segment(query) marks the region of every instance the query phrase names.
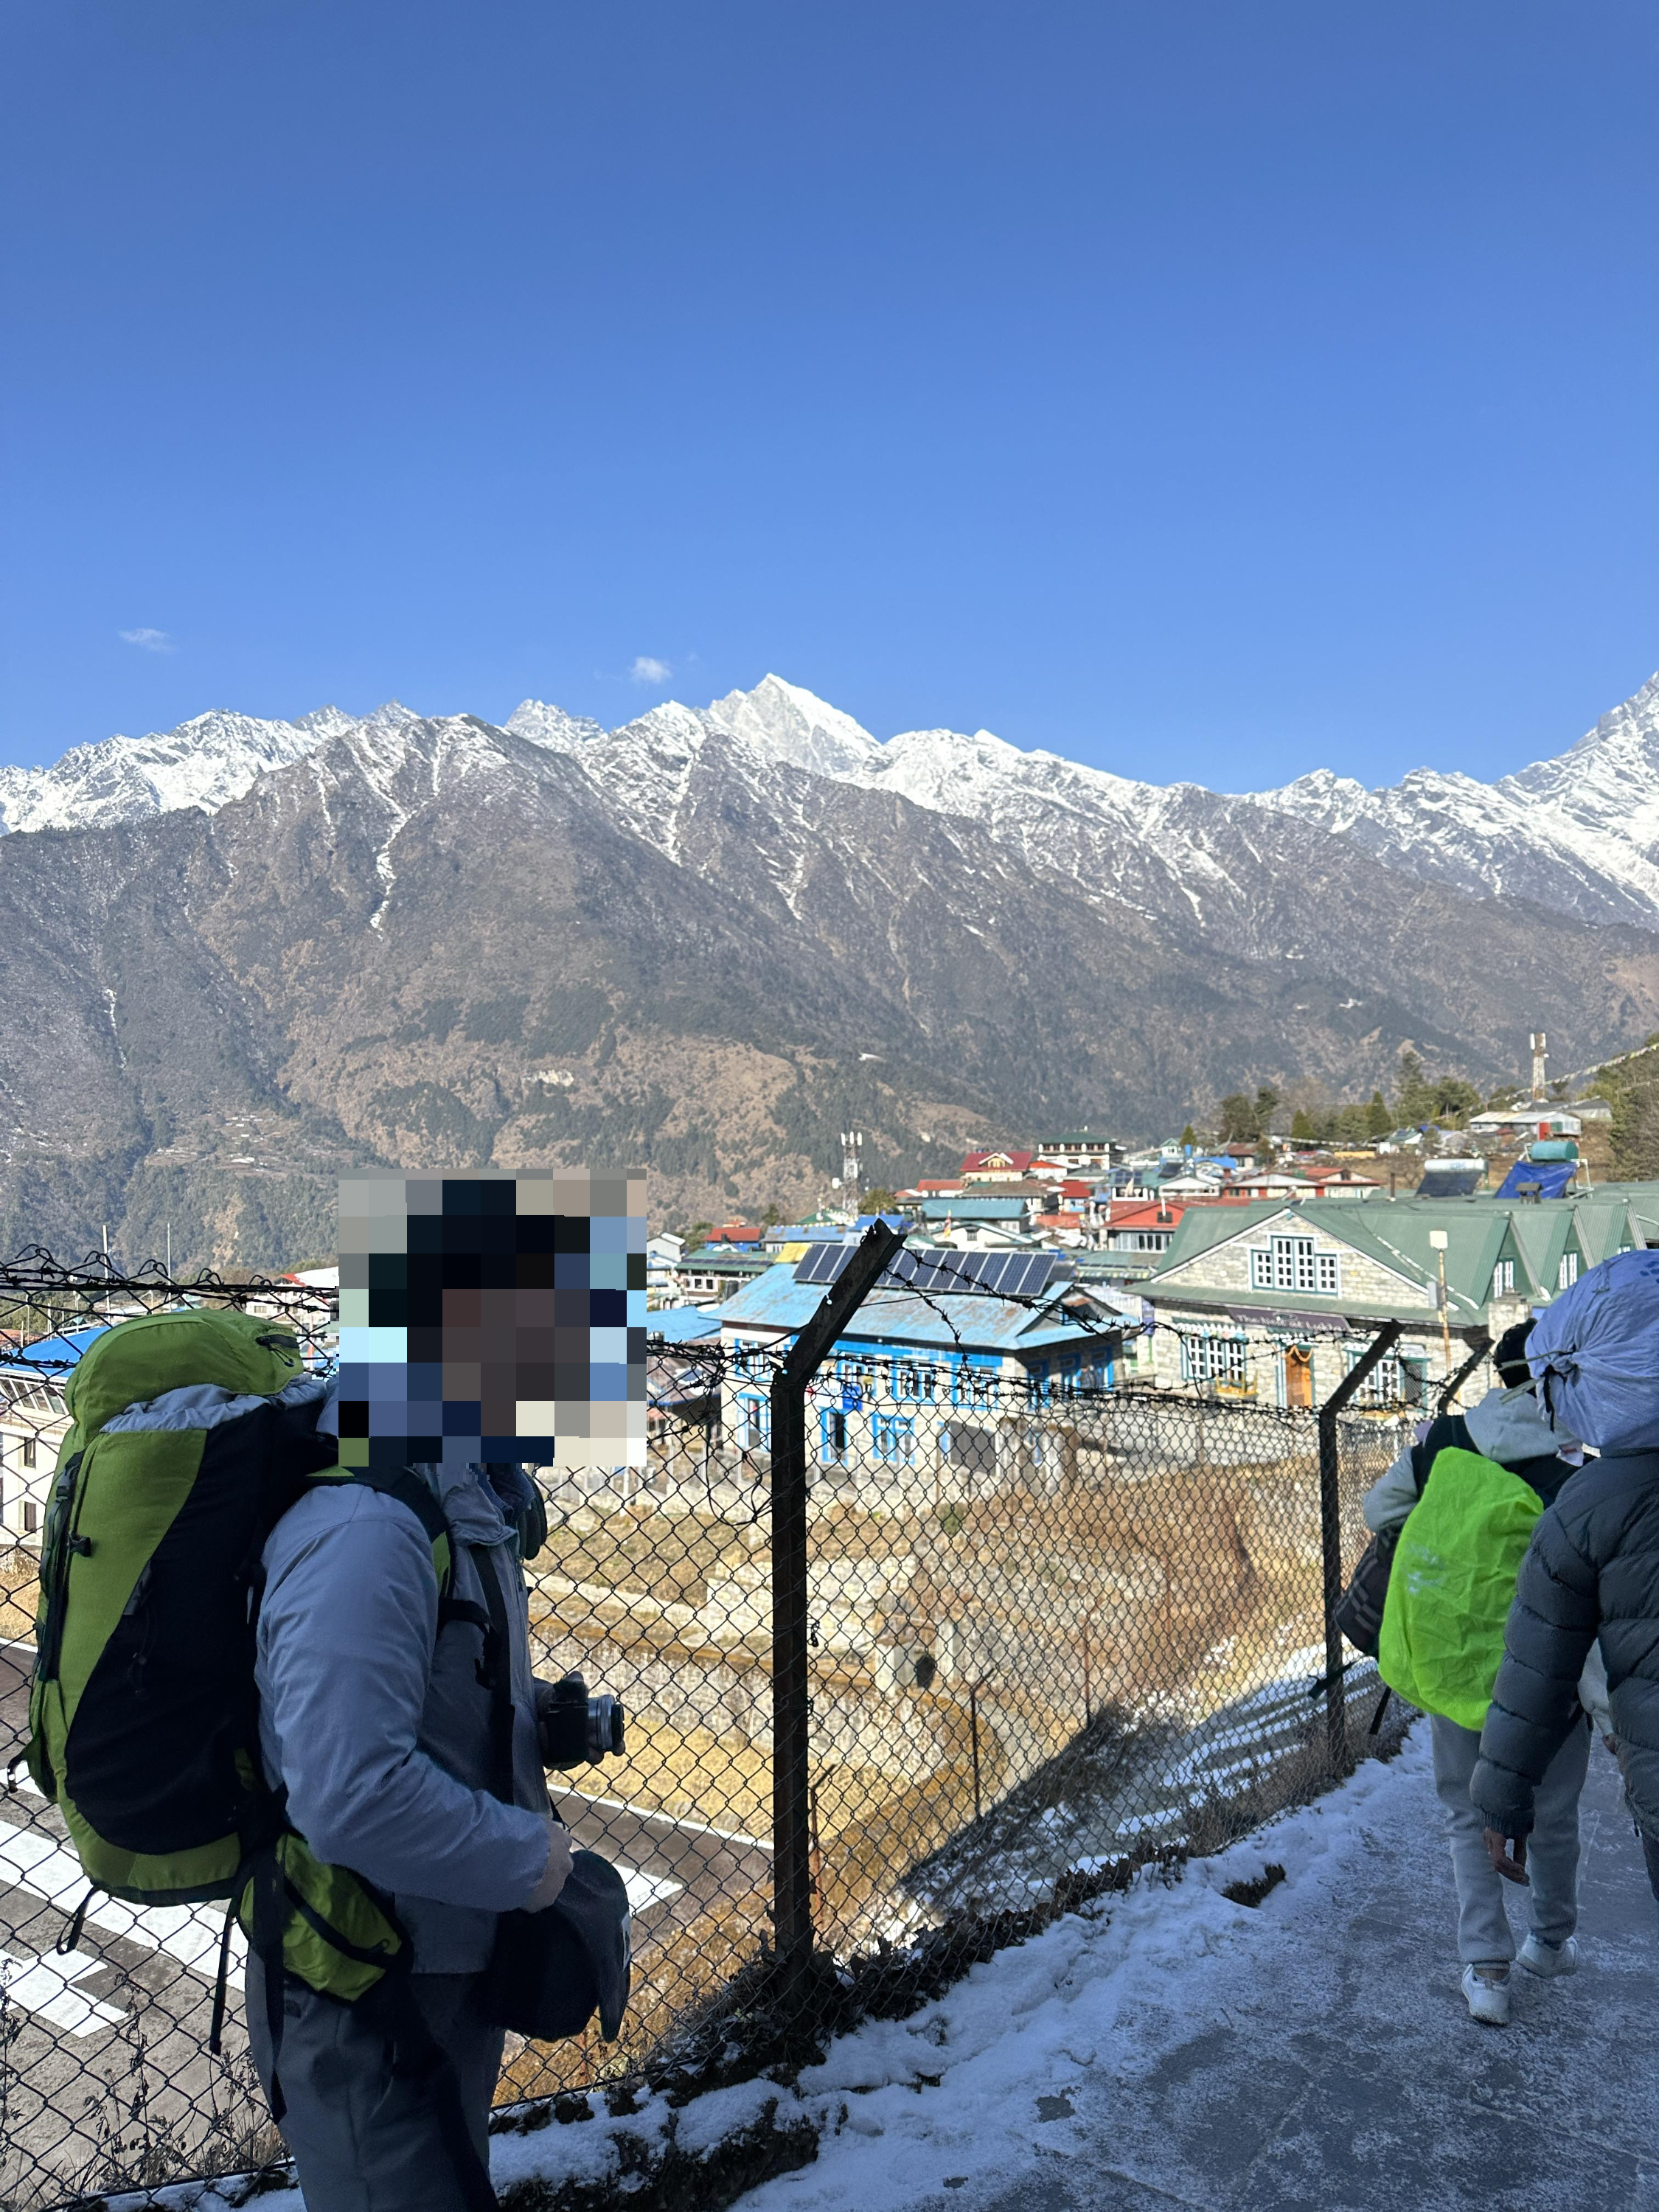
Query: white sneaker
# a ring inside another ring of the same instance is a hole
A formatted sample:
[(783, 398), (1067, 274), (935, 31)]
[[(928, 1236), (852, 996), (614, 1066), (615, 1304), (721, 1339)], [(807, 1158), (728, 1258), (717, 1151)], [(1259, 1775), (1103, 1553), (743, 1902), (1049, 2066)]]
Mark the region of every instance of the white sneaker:
[(1530, 1974), (1547, 1978), (1570, 1975), (1577, 1972), (1580, 1963), (1579, 1944), (1576, 1936), (1568, 1936), (1559, 1947), (1547, 1944), (1534, 1933), (1529, 1933), (1520, 1950), (1516, 1963)]
[(1472, 2019), (1484, 2025), (1507, 2026), (1510, 2019), (1509, 1971), (1507, 1967), (1469, 1966), (1464, 1967), (1461, 1983)]

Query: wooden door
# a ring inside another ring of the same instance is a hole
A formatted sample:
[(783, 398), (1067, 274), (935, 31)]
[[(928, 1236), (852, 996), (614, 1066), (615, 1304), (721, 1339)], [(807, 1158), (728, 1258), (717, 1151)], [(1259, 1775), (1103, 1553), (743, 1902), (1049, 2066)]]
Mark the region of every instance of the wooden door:
[(1311, 1350), (1307, 1346), (1294, 1346), (1286, 1348), (1284, 1354), (1285, 1401), (1288, 1407), (1310, 1410), (1313, 1404)]

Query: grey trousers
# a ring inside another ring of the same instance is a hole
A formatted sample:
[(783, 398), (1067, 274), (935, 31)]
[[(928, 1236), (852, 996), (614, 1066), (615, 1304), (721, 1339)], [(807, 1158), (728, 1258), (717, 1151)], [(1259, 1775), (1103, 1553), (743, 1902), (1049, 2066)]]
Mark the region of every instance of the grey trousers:
[(1504, 1965), (1513, 1960), (1516, 1949), (1505, 1908), (1510, 1890), (1528, 1899), (1532, 1930), (1544, 1942), (1558, 1946), (1574, 1931), (1577, 1919), (1578, 1804), (1588, 1767), (1591, 1731), (1581, 1720), (1550, 1765), (1536, 1793), (1534, 1829), (1527, 1842), (1528, 1890), (1509, 1883), (1494, 1870), (1484, 1843), (1484, 1820), (1469, 1801), (1468, 1788), (1479, 1753), (1480, 1735), (1439, 1715), (1431, 1718), (1433, 1765), (1437, 1793), (1449, 1815), (1452, 1856), (1458, 1904), (1458, 1954), (1463, 1965)]
[[(283, 2040), (276, 2069), (287, 2106), (280, 2128), (292, 2154), (307, 2212), (460, 2212), (465, 2201), (426, 2090), (420, 2083), (392, 2075), (383, 2033), (373, 2018), (291, 1981), (285, 1989)], [(487, 2163), (489, 2117), (505, 2039), (482, 2010), (482, 1975), (416, 1974), (411, 1987), (429, 2030), (456, 2068), (470, 2135)], [(247, 2015), (252, 2060), (269, 2096), (272, 2073), (263, 1972), (256, 1958), (247, 1961)]]

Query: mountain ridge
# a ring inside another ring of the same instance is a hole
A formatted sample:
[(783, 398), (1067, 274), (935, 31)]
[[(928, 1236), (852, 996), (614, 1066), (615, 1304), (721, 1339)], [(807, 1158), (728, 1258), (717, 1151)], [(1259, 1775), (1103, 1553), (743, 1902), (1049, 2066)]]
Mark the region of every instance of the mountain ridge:
[[(611, 787), (644, 836), (705, 733), (722, 731), (762, 756), (835, 781), (896, 792), (929, 811), (965, 815), (1051, 864), (1091, 874), (1134, 904), (1149, 865), (1201, 915), (1206, 892), (1229, 892), (1215, 847), (1267, 813), (1298, 821), (1368, 854), (1389, 869), (1479, 895), (1515, 896), (1590, 922), (1621, 922), (1659, 933), (1659, 674), (1565, 750), (1487, 784), (1458, 772), (1415, 769), (1395, 785), (1372, 788), (1326, 768), (1271, 789), (1227, 795), (1186, 780), (1163, 786), (1081, 765), (1046, 750), (1020, 750), (988, 731), (912, 730), (882, 740), (818, 696), (769, 672), (750, 692), (733, 691), (701, 709), (667, 701), (612, 730), (545, 702), (525, 699), (501, 726), (548, 750), (576, 754)], [(213, 711), (164, 732), (76, 748), (46, 769), (0, 769), (0, 826), (10, 830), (111, 825), (194, 804), (210, 812), (248, 789), (257, 775), (289, 766), (349, 726), (404, 726), (422, 717), (394, 701), (359, 719), (331, 707), (285, 724)]]
[[(1486, 1087), (1517, 1070), (1528, 1028), (1547, 1027), (1559, 1064), (1589, 1065), (1659, 1029), (1659, 946), (1653, 927), (1580, 916), (1500, 884), (1407, 869), (1274, 797), (1136, 785), (979, 733), (909, 732), (884, 744), (811, 695), (775, 679), (700, 710), (668, 702), (611, 732), (530, 701), (500, 726), (468, 714), (425, 719), (403, 704), (276, 729), (198, 717), (210, 804), (165, 808), (191, 744), (73, 767), (93, 821), (0, 836), (0, 1245), (112, 1243), (136, 1261), (162, 1247), (198, 1260), (290, 1265), (325, 1252), (339, 1167), (645, 1164), (655, 1219), (725, 1218), (738, 1204), (794, 1210), (825, 1198), (842, 1127), (863, 1127), (874, 1182), (952, 1168), (966, 1145), (1085, 1121), (1131, 1138), (1165, 1133), (1229, 1091), (1268, 1083), (1292, 1102), (1389, 1085), (1402, 1045)], [(1645, 770), (1649, 708), (1609, 718), (1573, 804)]]

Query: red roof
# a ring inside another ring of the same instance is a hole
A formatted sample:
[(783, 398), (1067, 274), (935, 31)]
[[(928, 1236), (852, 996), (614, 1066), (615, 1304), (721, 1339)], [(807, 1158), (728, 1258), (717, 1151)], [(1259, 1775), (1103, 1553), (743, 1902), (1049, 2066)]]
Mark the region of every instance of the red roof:
[(963, 1176), (977, 1171), (988, 1162), (995, 1161), (1008, 1172), (1024, 1176), (1038, 1155), (1028, 1151), (1016, 1152), (998, 1147), (984, 1151), (971, 1152), (965, 1157), (960, 1173)]
[(920, 1178), (915, 1187), (917, 1191), (924, 1194), (944, 1195), (958, 1195), (961, 1191), (961, 1176), (946, 1178)]
[(737, 1243), (758, 1243), (766, 1233), (759, 1224), (726, 1224), (710, 1231), (706, 1240), (708, 1243), (714, 1244), (724, 1242)]
[(1121, 1200), (1109, 1202), (1109, 1226), (1115, 1229), (1122, 1226), (1139, 1228), (1171, 1227), (1179, 1223), (1183, 1209), (1183, 1200)]

